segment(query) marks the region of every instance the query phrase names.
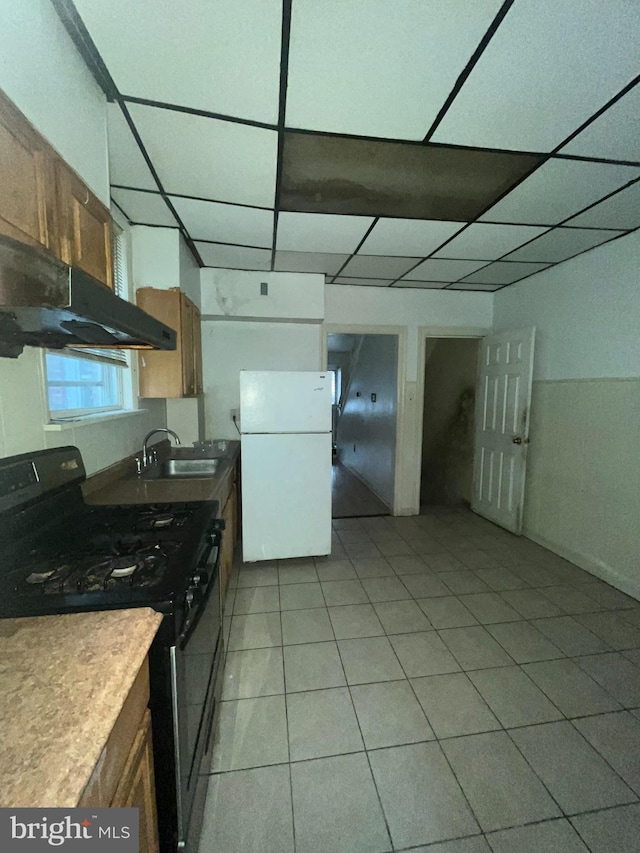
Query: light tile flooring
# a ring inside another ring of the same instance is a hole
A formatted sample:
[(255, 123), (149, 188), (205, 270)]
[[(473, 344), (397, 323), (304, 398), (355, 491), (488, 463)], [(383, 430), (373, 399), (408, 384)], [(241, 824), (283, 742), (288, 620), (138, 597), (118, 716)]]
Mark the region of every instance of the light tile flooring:
[(628, 853), (640, 848), (640, 604), (530, 541), (516, 538), (466, 511), (432, 509), (417, 518), (362, 518), (335, 521), (332, 557), (236, 566), (226, 605), (225, 629), (228, 647), (223, 699), (200, 853), (383, 853), (410, 849), (422, 853)]

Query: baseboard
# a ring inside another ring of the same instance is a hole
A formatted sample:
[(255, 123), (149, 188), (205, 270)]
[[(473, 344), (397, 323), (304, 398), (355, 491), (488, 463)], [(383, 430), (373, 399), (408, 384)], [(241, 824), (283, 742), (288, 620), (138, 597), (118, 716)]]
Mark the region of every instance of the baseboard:
[(640, 600), (640, 578), (636, 581), (620, 574), (616, 569), (592, 558), (588, 555), (583, 554), (574, 551), (547, 539), (543, 536), (532, 530), (525, 528), (523, 534), (528, 538), (545, 548), (560, 556), (621, 591), (635, 598)]

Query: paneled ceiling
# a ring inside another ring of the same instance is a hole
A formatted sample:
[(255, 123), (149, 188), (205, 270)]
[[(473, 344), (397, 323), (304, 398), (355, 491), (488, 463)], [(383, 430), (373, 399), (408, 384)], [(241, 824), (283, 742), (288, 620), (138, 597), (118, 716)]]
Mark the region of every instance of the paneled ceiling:
[(52, 0), (107, 98), (112, 199), (131, 223), (180, 228), (201, 265), (239, 269), (320, 272), (332, 283), (387, 287), (494, 291), (640, 227), (640, 3), (628, 0), (280, 0)]

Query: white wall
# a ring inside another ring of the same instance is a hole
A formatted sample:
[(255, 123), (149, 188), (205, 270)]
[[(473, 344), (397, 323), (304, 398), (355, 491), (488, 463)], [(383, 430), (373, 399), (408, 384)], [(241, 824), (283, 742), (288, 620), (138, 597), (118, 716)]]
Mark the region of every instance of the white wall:
[(131, 226), (131, 235), (133, 259), (133, 272), (134, 288), (151, 287), (164, 290), (180, 286), (180, 233), (178, 229), (153, 227), (140, 225)]
[[(324, 276), (315, 274), (252, 272), (206, 268), (201, 271), (201, 297), (205, 407), (205, 431), (207, 437), (238, 438), (238, 433), (229, 413), (239, 408), (239, 373), (241, 369), (280, 370), (320, 370), (322, 366), (320, 323), (324, 312)], [(268, 295), (260, 296), (260, 282), (268, 282)]]
[(418, 409), (419, 390), (418, 383), (422, 382), (423, 366), (420, 356), (422, 331), (428, 326), (435, 334), (444, 329), (464, 331), (465, 330), (491, 329), (493, 321), (493, 294), (468, 292), (359, 287), (327, 285), (325, 289), (325, 325), (332, 331), (340, 330), (357, 332), (359, 326), (369, 327), (369, 331), (400, 331), (399, 367), (401, 403), (398, 420), (400, 454), (397, 463), (395, 514), (409, 515), (419, 512), (421, 441), (419, 427), (422, 413)]
[[(351, 373), (351, 383), (338, 424), (337, 446), (339, 459), (359, 477), (389, 507), (393, 507), (394, 499), (396, 435), (397, 429), (397, 375), (398, 337), (393, 335), (365, 335)], [(375, 403), (371, 399), (371, 394), (376, 394)]]
[(640, 231), (597, 248), (497, 293), (495, 299), (495, 330), (511, 329), (526, 323), (537, 327), (534, 379), (549, 380), (607, 377), (640, 377)]
[[(238, 377), (240, 368), (306, 370), (322, 369), (325, 356), (320, 340), (318, 323), (324, 321), (325, 330), (333, 325), (378, 327), (381, 332), (390, 329), (400, 335), (400, 361), (402, 415), (397, 426), (401, 431), (402, 457), (399, 461), (396, 512), (410, 514), (419, 511), (419, 484), (421, 449), (417, 426), (420, 417), (415, 405), (421, 327), (469, 329), (492, 328), (492, 295), (484, 293), (447, 292), (323, 285), (324, 277), (317, 274), (248, 272), (207, 268), (201, 271), (201, 307), (203, 318), (203, 343), (206, 435), (232, 438), (237, 434), (228, 413), (239, 406)], [(268, 296), (260, 296), (260, 284), (263, 280), (269, 284)]]
[(105, 97), (93, 79), (66, 32), (50, 0), (0, 0), (0, 87), (58, 152), (79, 174), (96, 195), (109, 207), (109, 188)]
[(179, 242), (179, 275), (180, 287), (196, 306), (200, 309), (201, 305), (201, 277), (200, 268), (188, 247), (182, 235), (180, 235)]
[(635, 232), (495, 294), (495, 326), (497, 331), (536, 324), (537, 334), (524, 522), (525, 534), (624, 590), (640, 598), (640, 579), (638, 519), (640, 515), (640, 453), (637, 446), (640, 432), (640, 233)]
[[(105, 97), (95, 83), (59, 20), (49, 0), (0, 0), (0, 86), (96, 194), (108, 205), (109, 193)], [(80, 447), (88, 474), (102, 469), (139, 450), (144, 436), (150, 429), (165, 424), (165, 401), (148, 401), (145, 410), (114, 419), (92, 420), (62, 425), (49, 425), (43, 371), (43, 350), (27, 347), (18, 359), (0, 359), (0, 456), (6, 456), (69, 444)], [(134, 389), (137, 385), (134, 366), (132, 380)]]
[(419, 331), (421, 327), (482, 328), (490, 329), (493, 321), (493, 296), (487, 293), (390, 288), (356, 287), (341, 285), (326, 285), (325, 290), (325, 323), (330, 324), (350, 324), (388, 326), (401, 326), (406, 328), (406, 382), (415, 382), (422, 368), (419, 362)]
[[(310, 321), (321, 322), (324, 317), (324, 275), (303, 273), (253, 272), (206, 268), (201, 273), (202, 316), (226, 318), (291, 321)], [(267, 284), (269, 294), (262, 296), (260, 286), (263, 282)]]
[(204, 321), (202, 325), (206, 438), (238, 438), (238, 433), (230, 417), (230, 410), (239, 408), (239, 372), (243, 369), (276, 370), (321, 370), (320, 326), (316, 324), (230, 321)]

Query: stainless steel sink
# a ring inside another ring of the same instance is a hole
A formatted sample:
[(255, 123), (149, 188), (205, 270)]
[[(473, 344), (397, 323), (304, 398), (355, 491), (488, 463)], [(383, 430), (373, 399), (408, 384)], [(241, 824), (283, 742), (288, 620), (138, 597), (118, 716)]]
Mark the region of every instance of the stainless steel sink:
[(219, 459), (202, 458), (194, 459), (178, 459), (172, 458), (163, 461), (143, 472), (142, 477), (146, 479), (179, 479), (212, 477), (216, 472), (220, 463)]

